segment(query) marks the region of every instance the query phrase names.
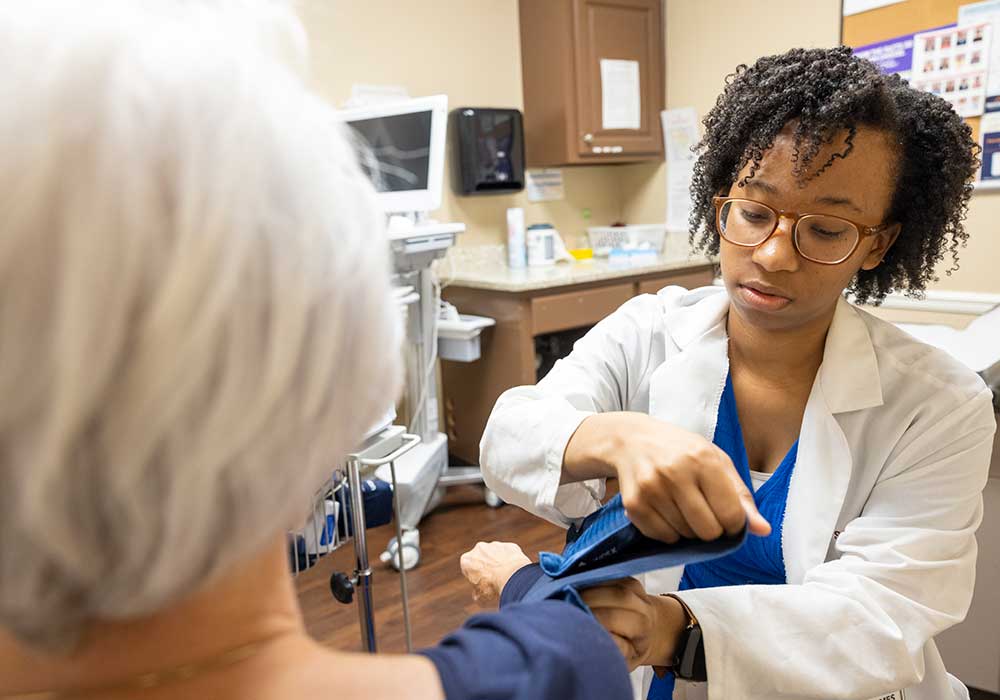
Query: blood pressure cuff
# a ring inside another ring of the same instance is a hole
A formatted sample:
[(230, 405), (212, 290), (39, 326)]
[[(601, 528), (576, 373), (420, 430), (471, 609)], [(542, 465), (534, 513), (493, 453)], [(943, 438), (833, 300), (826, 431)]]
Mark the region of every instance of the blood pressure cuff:
[(645, 536), (630, 522), (619, 495), (568, 531), (566, 546), (561, 554), (542, 552), (539, 556), (539, 564), (544, 574), (524, 595), (523, 600), (528, 602), (556, 597), (563, 598), (569, 594), (568, 589), (578, 591), (611, 581), (635, 576), (646, 572), (702, 562), (730, 554), (741, 547), (747, 535), (746, 528), (736, 536), (724, 536), (712, 541), (685, 539), (669, 544)]

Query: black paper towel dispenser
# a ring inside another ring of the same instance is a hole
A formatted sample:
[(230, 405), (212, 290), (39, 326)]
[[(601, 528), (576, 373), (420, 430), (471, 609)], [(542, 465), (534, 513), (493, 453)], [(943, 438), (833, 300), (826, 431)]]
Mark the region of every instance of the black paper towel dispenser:
[(449, 126), (453, 147), (452, 181), (455, 192), (464, 195), (474, 195), (508, 193), (519, 191), (524, 188), (524, 148), (522, 116), (520, 110), (512, 109), (461, 107), (450, 112)]

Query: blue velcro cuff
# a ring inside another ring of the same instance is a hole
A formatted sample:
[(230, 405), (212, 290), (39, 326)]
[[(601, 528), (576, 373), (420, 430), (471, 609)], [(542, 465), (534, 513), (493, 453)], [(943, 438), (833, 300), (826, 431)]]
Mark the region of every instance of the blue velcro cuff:
[(567, 534), (567, 544), (561, 554), (546, 552), (540, 553), (539, 564), (544, 573), (521, 599), (526, 602), (556, 597), (565, 598), (567, 589), (573, 591), (575, 601), (586, 609), (576, 592), (590, 587), (652, 571), (701, 562), (724, 556), (740, 549), (747, 535), (746, 528), (738, 536), (726, 536), (709, 542), (698, 540), (682, 540), (672, 545), (646, 537), (628, 519), (619, 495)]
[(610, 561), (634, 544), (642, 536), (629, 520), (626, 513), (619, 494), (604, 506), (583, 521), (581, 525), (570, 530), (567, 537), (567, 544), (561, 555), (543, 551), (539, 556), (539, 564), (545, 573), (553, 577), (559, 577), (571, 572), (592, 568), (602, 562)]

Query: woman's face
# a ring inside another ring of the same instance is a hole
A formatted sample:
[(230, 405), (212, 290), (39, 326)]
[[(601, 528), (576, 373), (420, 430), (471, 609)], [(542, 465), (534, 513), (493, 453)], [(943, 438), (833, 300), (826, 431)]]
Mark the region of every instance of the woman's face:
[[(771, 330), (793, 330), (831, 317), (838, 298), (860, 269), (871, 269), (877, 266), (898, 232), (898, 225), (872, 236), (864, 237), (852, 255), (839, 265), (824, 265), (806, 260), (797, 253), (793, 243), (793, 222), (782, 215), (774, 235), (755, 248), (736, 246), (722, 239), (720, 243), (720, 260), (723, 279), (732, 301), (732, 311), (749, 325)], [(821, 174), (802, 183), (793, 175), (794, 139), (788, 128), (778, 135), (772, 148), (765, 152), (759, 169), (745, 187), (731, 186), (727, 196), (756, 200), (778, 211), (837, 216), (866, 226), (876, 226), (885, 222), (892, 196), (897, 155), (884, 132), (859, 126), (853, 142), (855, 147), (847, 158), (838, 158)], [(810, 174), (827, 161), (830, 155), (843, 150), (846, 131), (837, 136), (815, 156)], [(749, 163), (740, 173), (737, 182), (749, 173)]]

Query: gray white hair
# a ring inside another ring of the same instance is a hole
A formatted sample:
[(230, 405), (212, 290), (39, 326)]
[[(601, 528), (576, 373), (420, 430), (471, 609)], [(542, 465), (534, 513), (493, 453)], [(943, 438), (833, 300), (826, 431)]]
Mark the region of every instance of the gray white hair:
[(313, 493), (396, 394), (400, 381), (398, 324), (389, 291), (388, 253), (375, 195), (329, 108), (304, 86), (304, 33), (291, 11), (279, 2), (161, 0), (33, 0), (28, 3), (0, 3), (0, 427), (0, 625), (28, 643), (55, 650), (71, 647), (89, 622), (148, 614), (191, 593), (216, 573), (261, 547), (304, 514)]

